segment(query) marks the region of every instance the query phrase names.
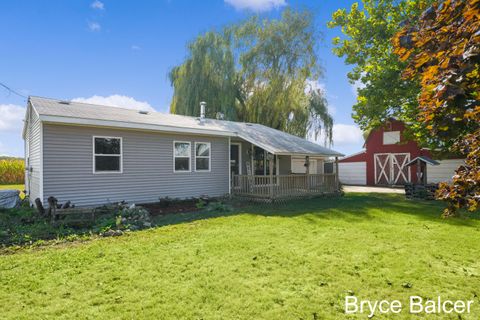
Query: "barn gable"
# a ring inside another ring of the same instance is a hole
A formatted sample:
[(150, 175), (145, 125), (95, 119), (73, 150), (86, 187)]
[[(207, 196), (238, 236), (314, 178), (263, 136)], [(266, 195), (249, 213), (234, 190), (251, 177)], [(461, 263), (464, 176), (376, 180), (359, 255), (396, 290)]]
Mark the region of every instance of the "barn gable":
[[(340, 181), (349, 184), (386, 185), (402, 185), (406, 183), (417, 181), (416, 173), (415, 169), (407, 166), (408, 162), (417, 157), (423, 156), (432, 157), (431, 153), (426, 149), (421, 148), (415, 141), (409, 140), (405, 137), (404, 133), (406, 126), (402, 121), (391, 119), (383, 126), (376, 129), (372, 130), (366, 139), (364, 146), (365, 150), (361, 152), (342, 158), (339, 162), (339, 169)], [(449, 180), (454, 173), (451, 169), (451, 164), (452, 160), (446, 160), (445, 164), (448, 164), (449, 170), (440, 171), (445, 173), (442, 180)], [(460, 164), (463, 161), (458, 159), (453, 162)]]

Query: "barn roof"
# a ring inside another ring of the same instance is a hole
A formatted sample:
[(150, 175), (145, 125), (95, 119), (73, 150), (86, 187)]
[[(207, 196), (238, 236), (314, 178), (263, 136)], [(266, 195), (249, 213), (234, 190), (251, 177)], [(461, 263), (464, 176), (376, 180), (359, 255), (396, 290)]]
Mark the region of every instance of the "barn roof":
[(210, 119), (206, 118), (202, 121), (197, 117), (184, 116), (150, 111), (146, 112), (130, 109), (54, 99), (31, 96), (29, 101), (33, 108), (38, 114), (41, 121), (48, 123), (58, 123), (76, 125), (101, 126), (130, 129), (136, 129), (157, 131), (238, 137), (256, 145), (271, 153), (279, 155), (285, 154), (302, 155), (337, 156), (342, 156), (343, 154), (293, 135), (259, 124)]

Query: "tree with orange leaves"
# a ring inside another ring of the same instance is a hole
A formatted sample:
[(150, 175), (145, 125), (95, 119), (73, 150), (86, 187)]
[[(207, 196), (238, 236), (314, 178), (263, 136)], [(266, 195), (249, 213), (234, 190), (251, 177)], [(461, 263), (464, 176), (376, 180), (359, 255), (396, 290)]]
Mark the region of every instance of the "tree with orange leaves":
[(406, 22), (402, 30), (393, 37), (394, 52), (404, 61), (409, 62), (403, 74), (404, 79), (420, 80), (421, 89), (418, 99), (418, 120), (426, 124), (426, 128), (440, 141), (442, 149), (461, 153), (466, 156), (466, 164), (458, 168), (451, 184), (442, 183), (437, 194), (438, 198), (448, 202), (448, 206), (444, 213), (445, 216), (454, 215), (460, 207), (474, 212), (480, 205), (480, 0), (453, 1), (447, 0), (438, 2), (423, 12), (421, 19), (413, 22)]

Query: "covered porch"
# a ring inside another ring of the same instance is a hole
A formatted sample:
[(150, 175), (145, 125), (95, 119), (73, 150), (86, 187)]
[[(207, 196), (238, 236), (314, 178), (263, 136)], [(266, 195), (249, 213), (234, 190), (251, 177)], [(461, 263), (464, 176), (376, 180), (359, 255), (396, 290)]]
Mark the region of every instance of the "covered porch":
[[(251, 200), (268, 201), (266, 202), (295, 198), (310, 197), (337, 193), (339, 189), (338, 168), (338, 154), (329, 152), (331, 150), (318, 146), (320, 150), (298, 150), (298, 146), (292, 150), (277, 150), (269, 144), (262, 144), (238, 139), (230, 141), (230, 147), (231, 195)], [(325, 162), (330, 162), (334, 159), (333, 166), (325, 166)]]

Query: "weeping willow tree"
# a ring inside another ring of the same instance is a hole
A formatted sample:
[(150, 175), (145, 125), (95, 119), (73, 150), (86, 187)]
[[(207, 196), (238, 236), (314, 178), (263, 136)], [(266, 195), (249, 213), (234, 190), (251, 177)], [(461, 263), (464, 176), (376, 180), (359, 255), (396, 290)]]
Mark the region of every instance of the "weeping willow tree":
[(222, 33), (208, 32), (191, 43), (188, 48), (190, 55), (188, 59), (182, 64), (172, 69), (169, 76), (175, 91), (170, 108), (171, 113), (187, 115), (199, 115), (200, 111), (199, 103), (202, 101), (208, 101), (207, 116), (211, 117), (215, 116), (216, 112), (222, 112), (227, 119), (236, 119), (236, 112), (234, 107), (236, 103), (236, 74), (231, 41), (231, 37), (226, 33)]
[(313, 133), (315, 137), (320, 133), (331, 143), (333, 120), (328, 112), (326, 100), (321, 90), (309, 90), (308, 85), (323, 75), (317, 61), (316, 46), (318, 35), (314, 27), (312, 15), (308, 12), (296, 12), (286, 9), (279, 20), (264, 20), (254, 17), (242, 23), (229, 26), (217, 32), (212, 31), (198, 37), (188, 45), (188, 56), (182, 64), (173, 68), (169, 76), (175, 91), (170, 109), (172, 113), (195, 116), (199, 114), (199, 102), (204, 101), (208, 102), (207, 116), (214, 117), (218, 111), (226, 115), (224, 119), (258, 123), (303, 137)]

